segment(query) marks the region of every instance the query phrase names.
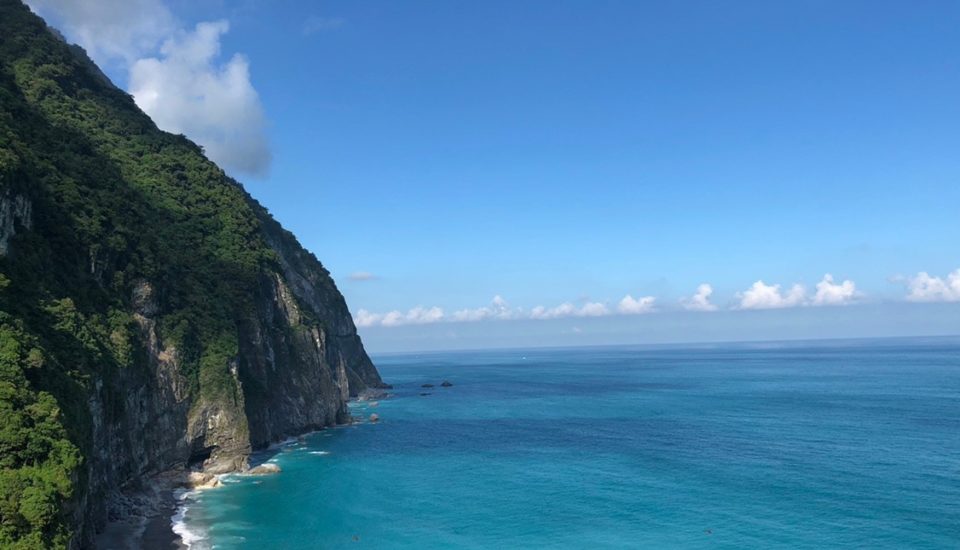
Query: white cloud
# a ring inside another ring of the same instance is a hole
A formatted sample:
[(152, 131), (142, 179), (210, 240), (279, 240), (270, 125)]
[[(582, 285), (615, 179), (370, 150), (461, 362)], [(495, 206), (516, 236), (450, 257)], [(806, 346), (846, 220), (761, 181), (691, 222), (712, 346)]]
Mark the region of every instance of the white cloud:
[(354, 319), (354, 322), (357, 327), (369, 327), (374, 326), (379, 323), (383, 315), (372, 313), (365, 309), (359, 309)]
[(532, 309), (530, 315), (531, 319), (547, 319), (571, 316), (578, 310), (572, 303), (567, 302), (553, 308), (547, 308), (544, 306), (537, 306)]
[(812, 300), (811, 305), (840, 305), (849, 304), (860, 295), (852, 281), (846, 280), (839, 284), (835, 283), (832, 275), (826, 274), (823, 278), (816, 286), (816, 292)]
[(321, 32), (333, 30), (341, 27), (346, 23), (345, 19), (338, 17), (330, 17), (310, 16), (304, 21), (302, 29), (303, 34), (306, 36)]
[[(656, 312), (656, 298), (652, 296), (634, 297), (628, 293), (613, 308), (602, 302), (588, 300), (579, 306), (572, 302), (565, 302), (553, 307), (537, 306), (529, 310), (512, 307), (499, 295), (495, 296), (487, 306), (457, 310), (451, 315), (445, 315), (441, 308), (414, 308), (405, 313), (397, 310), (382, 314), (373, 313), (360, 309), (354, 319), (358, 327), (381, 326), (385, 327), (442, 322), (471, 322), (489, 320), (544, 320), (568, 318), (602, 317), (616, 314), (630, 315)], [(733, 309), (743, 310), (836, 305), (852, 303), (862, 295), (851, 280), (837, 282), (827, 273), (816, 286), (816, 292), (810, 297), (802, 285), (796, 284), (784, 291), (779, 284), (769, 285), (759, 280), (737, 295), (739, 302)], [(960, 269), (948, 276), (947, 282), (922, 273), (910, 281), (916, 300), (945, 300), (960, 301)], [(680, 299), (681, 306), (688, 311), (715, 311), (720, 308), (709, 300), (714, 291), (710, 283), (699, 284), (694, 295)]]
[(455, 312), (452, 317), (452, 320), (459, 321), (478, 321), (488, 319), (510, 319), (519, 317), (521, 314), (521, 310), (511, 308), (506, 300), (497, 294), (492, 300), (490, 305), (472, 309), (463, 309)]
[(224, 64), (218, 64), (221, 35), (229, 30), (229, 24), (225, 21), (199, 23), (192, 32), (180, 33), (164, 42), (159, 57), (140, 59), (130, 67), (130, 91), (138, 105), (164, 130), (175, 133), (183, 133), (203, 145), (209, 157), (226, 169), (262, 176), (268, 172), (271, 156), (266, 137), (266, 122), (257, 93), (251, 84), (248, 63), (244, 56), (236, 54)]
[(595, 317), (607, 315), (610, 313), (608, 308), (603, 304), (598, 302), (588, 302), (579, 308), (570, 302), (566, 302), (550, 309), (543, 306), (537, 306), (531, 310), (529, 317), (532, 319), (551, 319), (567, 317)]
[(762, 280), (758, 280), (747, 290), (738, 294), (740, 301), (738, 309), (773, 309), (791, 307), (801, 305), (805, 298), (805, 289), (797, 283), (787, 293), (781, 293), (779, 284), (773, 285), (766, 285)]
[(629, 294), (623, 297), (618, 304), (617, 309), (618, 312), (624, 314), (639, 314), (653, 312), (654, 310), (654, 306), (655, 298), (651, 296), (647, 296), (635, 299)]
[[(580, 306), (567, 302), (554, 307), (537, 306), (528, 311), (513, 307), (501, 296), (497, 294), (487, 306), (457, 310), (452, 315), (445, 315), (442, 309), (436, 307), (427, 309), (422, 307), (412, 309), (406, 313), (397, 310), (382, 314), (370, 312), (364, 309), (358, 311), (354, 320), (358, 327), (384, 326), (388, 327), (412, 324), (421, 324), (439, 322), (472, 322), (488, 320), (542, 320), (568, 318), (604, 317), (615, 313), (603, 302), (589, 301)], [(627, 314), (647, 313), (653, 311), (654, 298), (649, 296), (636, 299), (628, 295), (618, 304), (617, 312)]]
[(597, 302), (588, 302), (582, 306), (578, 312), (578, 316), (589, 317), (595, 317), (608, 315), (610, 312), (604, 304)]
[(177, 28), (176, 20), (164, 3), (156, 0), (28, 0), (28, 4), (34, 12), (63, 27), (63, 31), (74, 41), (84, 48), (93, 59), (100, 63), (110, 62), (117, 59), (131, 63), (141, 56), (156, 49), (159, 44)]
[(908, 291), (907, 300), (917, 302), (955, 302), (960, 301), (960, 268), (948, 274), (945, 278), (932, 276), (925, 272), (920, 272), (915, 276), (907, 279), (907, 285)]
[(377, 276), (369, 272), (362, 271), (358, 271), (350, 274), (348, 278), (351, 281), (360, 282), (365, 281), (369, 281), (374, 280), (378, 278)]
[(355, 326), (364, 327), (380, 326), (391, 327), (414, 324), (427, 324), (439, 322), (445, 319), (445, 317), (442, 309), (438, 307), (432, 307), (428, 308), (421, 306), (417, 306), (404, 313), (398, 310), (394, 310), (383, 314), (376, 313), (372, 313), (364, 309), (359, 309), (354, 319)]
[(826, 274), (816, 286), (816, 292), (809, 298), (803, 285), (795, 284), (787, 292), (781, 292), (781, 285), (767, 285), (761, 280), (757, 281), (747, 290), (737, 295), (740, 300), (739, 305), (734, 309), (773, 309), (800, 306), (825, 306), (850, 304), (862, 296), (853, 281), (847, 280), (837, 283), (831, 274)]
[(259, 97), (251, 82), (248, 60), (238, 53), (225, 61), (220, 60), (220, 38), (230, 27), (226, 21), (201, 22), (192, 30), (184, 30), (162, 0), (31, 0), (31, 7), (39, 13), (61, 23), (68, 39), (80, 43), (101, 66), (120, 59), (129, 74), (128, 90), (138, 105), (165, 131), (184, 134), (204, 147), (208, 157), (227, 171), (262, 176), (268, 173), (271, 155), (266, 133), (266, 121)]
[(465, 322), (492, 319), (507, 319), (520, 318), (523, 314), (520, 308), (511, 308), (506, 300), (497, 294), (489, 305), (473, 309), (465, 309), (459, 310), (448, 316), (444, 312), (442, 308), (434, 306), (429, 308), (420, 305), (405, 312), (395, 310), (385, 313), (373, 313), (363, 309), (358, 310), (354, 319), (355, 324), (359, 327), (369, 327), (378, 326), (391, 327), (415, 324), (428, 324), (440, 322)]
[[(432, 323), (440, 321), (445, 317), (442, 309), (436, 306), (428, 308), (418, 306), (408, 311), (396, 324), (423, 324)], [(387, 318), (384, 321), (385, 326), (389, 324)]]
[(713, 293), (713, 289), (711, 285), (707, 283), (703, 283), (698, 286), (694, 295), (688, 298), (681, 299), (681, 304), (684, 309), (691, 311), (715, 311), (719, 308), (710, 302), (710, 297)]

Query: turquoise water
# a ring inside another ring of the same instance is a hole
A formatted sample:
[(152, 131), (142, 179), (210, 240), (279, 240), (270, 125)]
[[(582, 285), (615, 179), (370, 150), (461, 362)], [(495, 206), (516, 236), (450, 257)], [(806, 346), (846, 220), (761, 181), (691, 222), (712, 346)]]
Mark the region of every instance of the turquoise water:
[[(184, 525), (195, 538), (193, 548), (609, 548), (642, 547), (705, 548), (779, 547), (960, 548), (960, 343), (948, 340), (922, 343), (880, 341), (800, 347), (735, 347), (681, 350), (613, 348), (397, 355), (374, 358), (385, 379), (395, 385), (394, 396), (372, 408), (366, 403), (353, 406), (358, 418), (377, 412), (382, 422), (322, 431), (280, 448), (270, 459), (282, 466), (282, 474), (262, 477), (234, 476), (225, 487), (187, 497)], [(438, 387), (445, 378), (455, 386)]]

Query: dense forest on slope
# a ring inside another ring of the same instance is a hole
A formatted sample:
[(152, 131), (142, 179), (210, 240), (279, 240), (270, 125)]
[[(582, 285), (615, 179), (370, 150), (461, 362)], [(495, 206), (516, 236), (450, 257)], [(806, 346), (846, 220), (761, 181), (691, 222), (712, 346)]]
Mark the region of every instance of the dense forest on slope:
[[(113, 382), (149, 368), (148, 341), (153, 334), (175, 353), (176, 376), (186, 382), (183, 392), (191, 413), (212, 403), (224, 410), (242, 409), (245, 403), (235, 365), (243, 343), (238, 325), (257, 316), (265, 274), (290, 273), (291, 266), (278, 256), (278, 246), (296, 250), (297, 262), (312, 272), (309, 284), (329, 294), (330, 312), (300, 303), (298, 326), (326, 328), (334, 315), (341, 326), (332, 329), (345, 338), (356, 338), (344, 303), (325, 270), (223, 171), (204, 157), (202, 149), (184, 137), (161, 132), (127, 94), (110, 84), (76, 46), (68, 46), (17, 0), (0, 0), (0, 547), (35, 548), (77, 546), (76, 530), (92, 505), (84, 494), (90, 482), (95, 426), (132, 415), (121, 384)], [(361, 347), (348, 364), (374, 385), (380, 382)], [(143, 468), (162, 469), (166, 464), (151, 464)]]

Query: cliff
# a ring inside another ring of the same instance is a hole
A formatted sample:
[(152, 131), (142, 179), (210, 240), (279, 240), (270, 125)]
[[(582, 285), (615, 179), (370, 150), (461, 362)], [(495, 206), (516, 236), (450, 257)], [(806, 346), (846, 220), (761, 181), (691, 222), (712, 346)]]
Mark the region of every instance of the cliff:
[(0, 547), (90, 547), (106, 521), (124, 516), (143, 480), (162, 472), (197, 464), (215, 473), (243, 469), (250, 451), (295, 434), (348, 420), (347, 399), (384, 383), (363, 348), (344, 299), (320, 262), (187, 138), (160, 131), (126, 94), (112, 85), (78, 47), (68, 45), (17, 0), (0, 0), (0, 451)]

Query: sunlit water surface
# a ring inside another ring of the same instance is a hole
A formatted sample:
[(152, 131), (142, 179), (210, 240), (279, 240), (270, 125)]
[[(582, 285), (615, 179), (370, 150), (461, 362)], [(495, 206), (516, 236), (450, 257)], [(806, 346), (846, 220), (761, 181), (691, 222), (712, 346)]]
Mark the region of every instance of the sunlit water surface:
[[(396, 386), (390, 399), (352, 405), (356, 418), (378, 413), (381, 422), (320, 431), (283, 447), (270, 459), (283, 469), (277, 476), (230, 476), (224, 488), (187, 495), (177, 527), (196, 548), (613, 548), (636, 547), (709, 548), (770, 547), (960, 548), (960, 345), (954, 340), (925, 342), (885, 341), (799, 346), (734, 346), (684, 350), (613, 348), (479, 352), (381, 356), (374, 358), (385, 379)], [(453, 387), (438, 387), (446, 379)]]

